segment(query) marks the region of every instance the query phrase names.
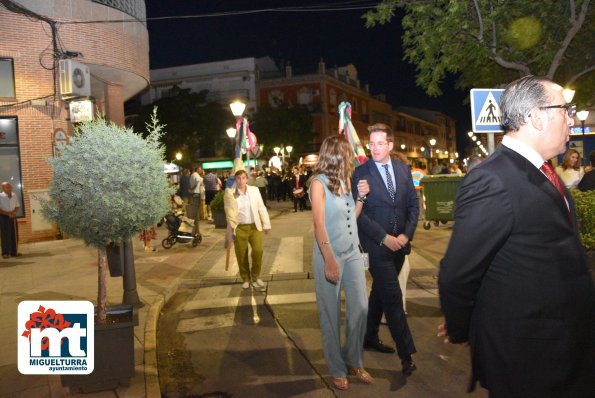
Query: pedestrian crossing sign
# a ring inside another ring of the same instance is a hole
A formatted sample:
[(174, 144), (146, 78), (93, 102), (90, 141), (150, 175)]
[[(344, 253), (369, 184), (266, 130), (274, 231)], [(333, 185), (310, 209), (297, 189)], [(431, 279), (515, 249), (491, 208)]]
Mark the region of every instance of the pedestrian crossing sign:
[(500, 98), (504, 89), (472, 89), (470, 93), (471, 97), (472, 128), (474, 132), (480, 133), (485, 132), (502, 132), (501, 121)]

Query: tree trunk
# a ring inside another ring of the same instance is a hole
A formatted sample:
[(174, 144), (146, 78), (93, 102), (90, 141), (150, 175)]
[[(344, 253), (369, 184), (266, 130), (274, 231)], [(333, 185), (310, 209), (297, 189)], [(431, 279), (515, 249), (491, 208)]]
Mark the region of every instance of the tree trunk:
[(106, 312), (107, 290), (107, 284), (106, 261), (106, 251), (105, 247), (101, 247), (103, 248), (98, 248), (98, 288), (97, 311), (97, 324), (104, 324), (106, 321)]

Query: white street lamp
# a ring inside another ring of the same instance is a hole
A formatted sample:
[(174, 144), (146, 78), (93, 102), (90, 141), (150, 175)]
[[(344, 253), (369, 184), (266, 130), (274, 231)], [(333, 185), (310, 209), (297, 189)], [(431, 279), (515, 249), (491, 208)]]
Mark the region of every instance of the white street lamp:
[(575, 93), (575, 90), (567, 88), (562, 91), (562, 93), (564, 98), (567, 103), (571, 103)]
[(429, 140), (429, 143), (431, 147), (430, 148), (430, 160), (432, 156), (432, 148), (435, 144), (436, 146), (436, 140), (432, 138), (432, 139)]
[(421, 146), (423, 147), (420, 147), (420, 151), (423, 152), (425, 151), (425, 147)]
[(287, 150), (288, 154), (288, 158), (290, 158), (291, 154), (292, 150), (293, 152), (293, 147), (289, 145), (290, 146), (286, 146), (285, 149)]
[(477, 141), (477, 137), (475, 136), (473, 136), (471, 137), (472, 141), (476, 142)]
[(246, 107), (246, 104), (238, 100), (237, 100), (230, 104), (230, 108), (232, 112), (233, 115), (237, 118), (241, 117), (243, 114)]
[(585, 147), (585, 122), (588, 117), (590, 111), (584, 110), (581, 111), (577, 112), (576, 117), (581, 121), (582, 137), (583, 154), (586, 158)]
[(235, 137), (237, 132), (235, 128), (231, 127), (227, 129), (226, 128), (226, 133), (229, 138), (230, 138), (232, 151), (232, 158), (233, 160), (235, 150), (234, 149), (234, 143)]
[(470, 131), (467, 133), (468, 137), (471, 137), (475, 134), (471, 131)]
[(403, 151), (406, 147), (406, 145), (405, 144), (401, 144), (400, 146)]
[(182, 154), (181, 152), (177, 152), (175, 156), (176, 160), (180, 161), (182, 158)]

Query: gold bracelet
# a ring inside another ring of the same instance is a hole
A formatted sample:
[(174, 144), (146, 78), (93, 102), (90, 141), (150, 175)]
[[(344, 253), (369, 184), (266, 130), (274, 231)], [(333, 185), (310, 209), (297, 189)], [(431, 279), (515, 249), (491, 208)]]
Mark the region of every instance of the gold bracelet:
[(327, 241), (322, 241), (320, 244), (320, 246), (327, 245), (331, 242)]

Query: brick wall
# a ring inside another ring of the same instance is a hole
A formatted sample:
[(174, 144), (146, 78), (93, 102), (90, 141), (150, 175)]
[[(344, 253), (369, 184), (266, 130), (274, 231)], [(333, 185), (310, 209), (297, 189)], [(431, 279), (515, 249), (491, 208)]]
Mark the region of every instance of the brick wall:
[[(48, 24), (0, 9), (0, 57), (13, 58), (16, 94), (16, 100), (0, 100), (0, 116), (16, 116), (18, 120), (20, 160), (23, 186), (25, 217), (19, 220), (19, 241), (24, 242), (52, 239), (56, 236), (56, 229), (37, 232), (31, 231), (30, 191), (47, 190), (50, 184), (52, 171), (46, 159), (53, 155), (53, 132), (59, 127), (72, 134), (74, 129), (68, 121), (67, 103), (60, 101), (58, 75), (56, 70), (56, 91), (54, 85), (53, 66), (51, 32)], [(137, 22), (108, 24), (58, 25), (59, 38), (64, 49), (82, 52), (84, 56), (79, 61), (133, 74), (149, 81), (148, 34), (145, 26)], [(127, 15), (115, 10), (89, 1), (71, 0), (55, 0), (51, 17), (60, 21), (77, 20), (131, 19)], [(118, 124), (124, 124), (123, 105), (122, 82), (112, 82), (102, 89), (106, 96), (98, 100), (98, 107)], [(34, 106), (29, 103), (14, 104), (45, 96), (47, 103)]]

